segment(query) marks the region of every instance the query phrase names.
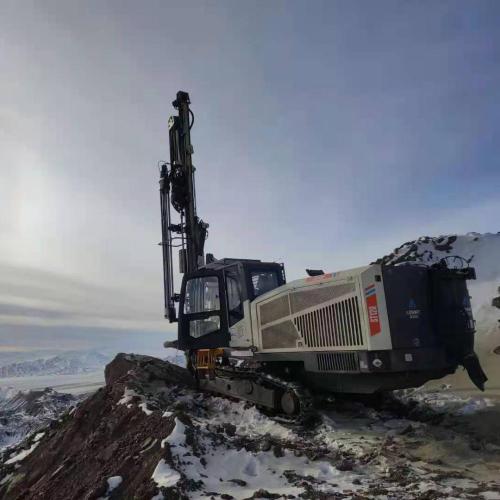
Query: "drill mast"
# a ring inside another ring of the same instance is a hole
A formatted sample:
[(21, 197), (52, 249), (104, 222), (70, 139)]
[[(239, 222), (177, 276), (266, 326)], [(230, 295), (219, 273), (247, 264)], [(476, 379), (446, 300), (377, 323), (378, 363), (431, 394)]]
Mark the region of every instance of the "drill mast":
[[(160, 191), (162, 238), (164, 281), (165, 316), (171, 322), (177, 322), (175, 303), (179, 300), (179, 296), (174, 290), (173, 262), (172, 249), (179, 246), (179, 267), (181, 273), (192, 273), (204, 264), (204, 245), (207, 234), (208, 225), (198, 218), (196, 211), (196, 201), (194, 175), (195, 168), (192, 163), (193, 148), (191, 143), (190, 132), (194, 122), (194, 116), (189, 106), (190, 101), (188, 92), (179, 91), (173, 103), (174, 108), (178, 110), (178, 115), (170, 117), (168, 124), (169, 128), (170, 163), (162, 164), (160, 174)], [(172, 225), (171, 216), (171, 205), (180, 214), (180, 222)]]

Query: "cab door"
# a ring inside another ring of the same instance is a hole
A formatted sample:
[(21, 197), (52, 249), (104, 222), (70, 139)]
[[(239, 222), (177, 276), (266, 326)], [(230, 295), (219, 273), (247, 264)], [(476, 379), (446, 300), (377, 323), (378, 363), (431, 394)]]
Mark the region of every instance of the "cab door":
[(181, 297), (179, 309), (179, 348), (184, 349), (195, 349), (225, 347), (229, 345), (229, 335), (228, 328), (225, 289), (222, 272), (214, 271), (204, 271), (206, 272), (193, 274), (184, 277), (181, 292)]
[(237, 265), (233, 265), (224, 269), (225, 284), (227, 300), (228, 322), (228, 326), (229, 328), (243, 319), (244, 315), (243, 310), (243, 303), (245, 296), (245, 283), (243, 269)]

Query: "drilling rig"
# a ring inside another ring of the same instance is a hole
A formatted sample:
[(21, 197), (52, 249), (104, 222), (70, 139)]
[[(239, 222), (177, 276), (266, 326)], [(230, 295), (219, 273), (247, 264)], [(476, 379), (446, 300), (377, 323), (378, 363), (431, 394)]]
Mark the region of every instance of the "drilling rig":
[[(475, 384), (482, 390), (487, 379), (474, 352), (474, 323), (466, 281), (475, 278), (475, 270), (467, 266), (450, 267), (445, 260), (431, 267), (408, 263), (393, 266), (376, 263), (353, 269), (326, 273), (321, 270), (307, 270), (307, 277), (287, 283), (283, 264), (252, 259), (230, 258), (217, 259), (203, 251), (209, 227), (197, 214), (191, 131), (194, 123), (189, 94), (180, 90), (172, 104), (178, 113), (169, 119), (170, 162), (160, 166), (161, 219), (164, 281), (165, 316), (172, 323), (178, 323), (178, 337), (175, 345), (186, 352), (188, 364), (201, 389), (252, 402), (259, 406), (292, 415), (306, 415), (312, 408), (314, 394), (370, 394), (417, 386), (452, 373), (460, 366), (464, 367)], [(174, 291), (173, 252), (177, 247), (181, 282), (180, 294)], [(176, 222), (172, 222), (172, 206), (178, 214)]]

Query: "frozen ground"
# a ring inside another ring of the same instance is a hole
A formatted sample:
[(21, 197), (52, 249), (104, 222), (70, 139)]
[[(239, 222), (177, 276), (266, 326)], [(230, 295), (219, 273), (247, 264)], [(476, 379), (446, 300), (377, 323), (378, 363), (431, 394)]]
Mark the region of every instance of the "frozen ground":
[[(189, 491), (188, 497), (194, 499), (211, 498), (333, 498), (430, 499), (444, 498), (500, 499), (500, 409), (495, 402), (481, 396), (469, 397), (457, 395), (448, 391), (444, 393), (417, 391), (403, 396), (405, 408), (416, 404), (414, 411), (403, 417), (395, 409), (375, 410), (356, 403), (343, 403), (336, 409), (321, 411), (321, 424), (310, 430), (298, 428), (263, 414), (253, 407), (216, 397), (199, 397), (189, 412), (191, 420), (176, 418), (174, 430), (162, 445), (169, 444), (173, 462), (170, 466), (163, 463), (152, 477), (160, 485), (194, 484), (199, 481), (200, 489)], [(485, 427), (488, 414), (491, 419)]]

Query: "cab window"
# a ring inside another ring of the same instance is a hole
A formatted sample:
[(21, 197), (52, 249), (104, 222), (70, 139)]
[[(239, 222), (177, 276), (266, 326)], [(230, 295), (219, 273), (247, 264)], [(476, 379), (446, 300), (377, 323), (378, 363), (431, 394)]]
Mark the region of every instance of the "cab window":
[(184, 314), (190, 314), (207, 312), (220, 310), (219, 285), (219, 279), (215, 276), (208, 276), (204, 277), (191, 278), (187, 283), (184, 304)]
[(194, 338), (199, 338), (203, 336), (220, 330), (220, 316), (214, 315), (206, 318), (193, 320), (189, 321), (189, 335)]
[(254, 296), (257, 297), (273, 289), (278, 287), (278, 277), (276, 271), (251, 271), (251, 279), (253, 288)]
[(226, 282), (227, 286), (228, 302), (228, 307), (230, 311), (237, 309), (241, 306), (241, 298), (238, 284), (237, 280), (229, 276), (228, 275)]
[(226, 283), (228, 304), (229, 322), (229, 326), (231, 326), (243, 318), (243, 308), (240, 291), (239, 285), (237, 280), (230, 276), (226, 276)]

